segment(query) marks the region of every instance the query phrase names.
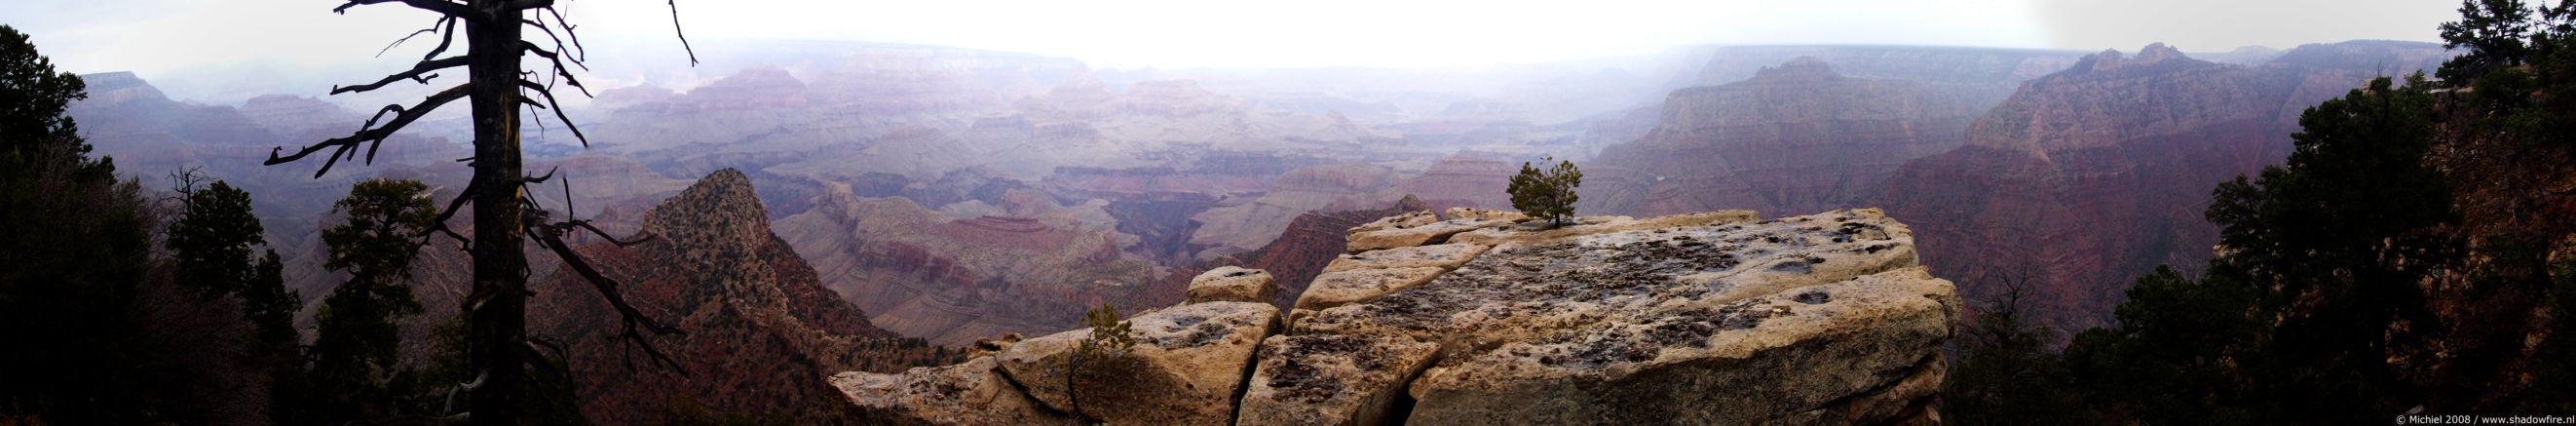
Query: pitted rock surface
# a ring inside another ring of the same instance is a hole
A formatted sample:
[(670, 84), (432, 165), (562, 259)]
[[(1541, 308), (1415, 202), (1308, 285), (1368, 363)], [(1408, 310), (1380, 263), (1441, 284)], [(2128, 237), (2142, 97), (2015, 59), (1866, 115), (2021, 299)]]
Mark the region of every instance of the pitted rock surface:
[(1407, 384), (1428, 365), (1439, 350), (1439, 345), (1390, 336), (1303, 335), (1295, 336), (1273, 336), (1264, 341), (1254, 375), (1249, 379), (1237, 425), (1366, 425), (1384, 422)]
[(1449, 242), (1498, 245), (1508, 242), (1542, 242), (1580, 236), (1638, 230), (1729, 224), (1756, 221), (1755, 213), (1748, 210), (1728, 210), (1638, 219), (1621, 216), (1587, 217), (1575, 219), (1573, 223), (1549, 228), (1544, 221), (1517, 224), (1509, 227), (1497, 227), (1474, 230), (1451, 236)]
[[(1265, 303), (1211, 302), (1177, 306), (1129, 318), (1137, 345), (1122, 359), (1108, 361), (1100, 376), (1083, 375), (1072, 384), (1081, 395), (1079, 411), (1087, 417), (1116, 424), (1198, 425), (1225, 425), (1233, 418), (1233, 402), (1259, 342), (1274, 331), (1278, 309)], [(1074, 401), (1066, 391), (1065, 361), (1078, 343), (1089, 336), (1089, 327), (1026, 340), (1012, 345), (998, 357), (1003, 371), (1046, 407), (1065, 412), (1074, 412)]]
[(1383, 269), (1354, 269), (1320, 274), (1298, 300), (1294, 308), (1301, 311), (1326, 309), (1350, 303), (1372, 299), (1426, 282), (1440, 276), (1445, 270), (1435, 267), (1403, 267)]
[(1323, 272), (1328, 273), (1354, 270), (1428, 267), (1446, 270), (1456, 268), (1486, 251), (1488, 246), (1473, 244), (1443, 244), (1426, 246), (1394, 248), (1355, 254), (1343, 254), (1324, 268)]
[[(1351, 235), (1416, 233), (1445, 226), (1471, 229), (1410, 242), (1389, 238), (1338, 259), (1302, 293), (1284, 331), (1267, 322), (1276, 312), (1235, 302), (1194, 302), (1132, 318), (1140, 340), (1136, 365), (1121, 370), (1114, 386), (1080, 385), (1085, 415), (1119, 424), (1638, 424), (1881, 423), (1938, 419), (1929, 405), (1946, 369), (1938, 350), (1950, 337), (1960, 304), (1951, 283), (1931, 276), (1918, 264), (1912, 230), (1873, 209), (1862, 209), (1761, 221), (1745, 210), (1647, 218), (1585, 217), (1564, 225), (1479, 218), (1436, 222), (1426, 214), (1402, 215), (1355, 228)], [(1003, 375), (1046, 409), (1067, 409), (1062, 375), (1049, 371), (1088, 329), (1011, 343), (997, 358)]]
[(882, 423), (940, 425), (1030, 424), (1059, 424), (1068, 421), (1061, 413), (1041, 407), (1038, 402), (1019, 390), (998, 371), (998, 364), (992, 356), (974, 358), (962, 364), (939, 367), (916, 367), (899, 374), (844, 372), (831, 378), (831, 384), (865, 415)]

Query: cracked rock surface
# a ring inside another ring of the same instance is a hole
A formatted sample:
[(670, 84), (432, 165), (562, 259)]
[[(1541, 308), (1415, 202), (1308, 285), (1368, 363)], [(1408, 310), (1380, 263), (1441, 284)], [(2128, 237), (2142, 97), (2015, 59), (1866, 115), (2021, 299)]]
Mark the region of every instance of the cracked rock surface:
[[(1951, 284), (1918, 266), (1912, 231), (1871, 208), (1767, 220), (1739, 210), (1648, 218), (1586, 217), (1555, 227), (1485, 212), (1443, 222), (1425, 213), (1392, 218), (1353, 229), (1353, 253), (1340, 257), (1310, 285), (1282, 327), (1268, 305), (1229, 301), (1186, 304), (1137, 316), (1138, 362), (1111, 387), (1077, 387), (1085, 416), (1120, 424), (1642, 424), (1881, 423), (1938, 419), (1929, 404), (1946, 369), (1938, 350), (1950, 337), (1960, 303)], [(999, 379), (1032, 409), (1059, 415), (1068, 407), (1061, 376), (1046, 369), (1089, 332), (1085, 329), (1017, 342), (1000, 351), (994, 367), (956, 366), (897, 375), (848, 373), (834, 380), (855, 403), (894, 422), (935, 423), (977, 412), (975, 419), (1040, 419), (1006, 403), (956, 405), (939, 397), (975, 392), (897, 392)]]

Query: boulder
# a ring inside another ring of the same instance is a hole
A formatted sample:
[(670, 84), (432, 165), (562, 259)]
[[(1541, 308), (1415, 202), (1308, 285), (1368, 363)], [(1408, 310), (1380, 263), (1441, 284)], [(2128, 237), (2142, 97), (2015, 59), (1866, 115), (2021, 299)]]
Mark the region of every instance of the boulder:
[(1267, 271), (1230, 266), (1225, 266), (1210, 270), (1192, 279), (1187, 289), (1185, 303), (1198, 303), (1222, 301), (1267, 303), (1276, 298), (1279, 289), (1274, 283), (1273, 277)]
[(1021, 341), (1004, 349), (999, 359), (1003, 372), (1022, 385), (1028, 394), (1048, 407), (1115, 424), (1192, 425), (1224, 425), (1232, 421), (1234, 401), (1260, 341), (1277, 327), (1277, 308), (1263, 303), (1233, 302), (1206, 302), (1173, 307), (1129, 318), (1136, 342), (1130, 353), (1116, 359), (1087, 360), (1097, 364), (1072, 382), (1073, 392), (1067, 393), (1068, 374), (1064, 366), (1078, 344), (1089, 337), (1090, 329), (1079, 329)]
[(830, 381), (859, 412), (859, 420), (872, 424), (929, 425), (1059, 424), (1068, 422), (1062, 414), (1042, 407), (996, 370), (998, 364), (992, 356), (973, 358), (961, 364), (938, 367), (915, 367), (898, 374), (846, 372), (833, 376)]
[(1335, 335), (1273, 336), (1263, 342), (1259, 359), (1242, 400), (1237, 425), (1370, 425), (1386, 423), (1405, 386), (1436, 356), (1440, 345), (1398, 337)]

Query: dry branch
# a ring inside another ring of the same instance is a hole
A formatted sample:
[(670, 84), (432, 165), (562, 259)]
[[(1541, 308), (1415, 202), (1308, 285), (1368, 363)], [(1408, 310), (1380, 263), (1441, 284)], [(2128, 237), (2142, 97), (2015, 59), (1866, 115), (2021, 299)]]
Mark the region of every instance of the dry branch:
[(444, 15), (466, 19), (480, 21), (481, 14), (466, 5), (442, 0), (347, 0), (347, 2), (333, 9), (334, 13), (345, 14), (346, 10), (357, 6), (387, 3), (401, 3), (416, 8), (439, 13)]
[(329, 94), (335, 95), (344, 93), (372, 91), (392, 83), (403, 80), (413, 80), (426, 85), (430, 79), (436, 78), (437, 74), (427, 74), (430, 72), (448, 68), (464, 66), (468, 64), (468, 59), (462, 55), (443, 59), (427, 60), (417, 63), (412, 69), (387, 76), (373, 83), (345, 86), (333, 86)]
[[(273, 148), (271, 156), (263, 165), (276, 165), (295, 161), (327, 148), (337, 148), (313, 176), (317, 178), (325, 174), (343, 158), (354, 158), (354, 151), (360, 143), (368, 143), (366, 162), (371, 163), (377, 149), (385, 138), (442, 105), (468, 95), (472, 84), (462, 84), (437, 93), (408, 108), (398, 105), (388, 105), (369, 118), (361, 129), (349, 136), (331, 139), (302, 148), (294, 154), (282, 157), (278, 154), (283, 148)], [(380, 127), (376, 124), (388, 113), (394, 114), (393, 119)]]

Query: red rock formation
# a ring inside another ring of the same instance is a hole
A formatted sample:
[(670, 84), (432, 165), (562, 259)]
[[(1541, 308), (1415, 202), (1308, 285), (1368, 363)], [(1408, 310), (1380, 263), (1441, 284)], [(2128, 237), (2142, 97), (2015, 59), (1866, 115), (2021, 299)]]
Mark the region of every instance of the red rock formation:
[(615, 336), (623, 330), (617, 314), (579, 276), (560, 270), (545, 281), (531, 310), (531, 334), (560, 338), (568, 347), (567, 364), (581, 384), (578, 396), (585, 416), (604, 424), (637, 424), (662, 421), (674, 399), (689, 399), (710, 411), (787, 416), (809, 422), (828, 422), (842, 414), (824, 380), (827, 374), (850, 369), (885, 371), (950, 362), (944, 351), (872, 326), (861, 311), (824, 287), (814, 271), (784, 241), (772, 234), (749, 180), (737, 172), (724, 169), (648, 211), (641, 227), (655, 239), (629, 248), (596, 242), (578, 248), (604, 272), (623, 283), (626, 299), (656, 319), (677, 326), (688, 334), (650, 338), (679, 362), (687, 377), (643, 361)]
[(1665, 102), (1660, 126), (1637, 142), (1611, 146), (1587, 164), (1582, 210), (1631, 215), (1660, 215), (1724, 209), (1753, 209), (1767, 216), (1805, 214), (1846, 207), (1877, 190), (1902, 162), (1957, 148), (1968, 122), (2003, 96), (1988, 85), (1964, 85), (1844, 77), (1814, 58), (1803, 57), (1762, 71), (1752, 79), (1720, 86), (1681, 89)]
[(1444, 157), (1434, 163), (1420, 175), (1409, 179), (1396, 186), (1395, 192), (1420, 197), (1431, 211), (1443, 211), (1452, 207), (1469, 207), (1507, 210), (1511, 209), (1507, 188), (1510, 177), (1518, 172), (1520, 163), (1495, 154), (1466, 153)]
[(850, 302), (872, 313), (875, 324), (908, 336), (923, 337), (940, 344), (962, 344), (1008, 332), (1037, 333), (1073, 328), (1084, 309), (1106, 301), (1123, 306), (1171, 303), (1180, 297), (1142, 302), (1143, 284), (1156, 277), (1154, 263), (1122, 250), (1123, 242), (1111, 230), (1086, 224), (1069, 212), (1023, 209), (1006, 217), (977, 217), (957, 221), (902, 197), (861, 199), (845, 185), (830, 184), (809, 211), (777, 220), (776, 224), (796, 250), (814, 260), (825, 284)]
[(1151, 300), (1179, 300), (1193, 277), (1218, 267), (1231, 266), (1265, 270), (1272, 274), (1281, 290), (1273, 304), (1284, 310), (1292, 306), (1296, 299), (1322, 270), (1338, 256), (1347, 252), (1347, 230), (1386, 217), (1417, 211), (1430, 211), (1430, 206), (1418, 198), (1406, 197), (1389, 208), (1372, 210), (1312, 211), (1298, 216), (1273, 240), (1259, 249), (1227, 256), (1193, 267), (1176, 269), (1151, 285)]
[[(1998, 277), (2021, 274), (2039, 285), (2039, 311), (2056, 314), (2048, 321), (2062, 331), (2102, 324), (2134, 278), (2162, 263), (2190, 270), (2206, 263), (2216, 232), (2200, 215), (2215, 184), (2281, 161), (2289, 150), (2297, 114), (2324, 97), (2310, 95), (2330, 85), (2336, 94), (2361, 84), (2369, 73), (2345, 67), (2351, 64), (2406, 64), (2388, 59), (2420, 56), (2441, 49), (2430, 44), (2357, 42), (2303, 47), (2259, 68), (2223, 65), (2192, 59), (2165, 45), (2151, 45), (2132, 57), (2109, 51), (2088, 57), (2071, 69), (2032, 81), (1969, 128), (1967, 145), (1940, 155), (1907, 162), (1877, 195), (1863, 204), (1884, 206), (1890, 216), (1915, 226), (1925, 264), (1944, 276), (1960, 277), (1964, 295), (1973, 299), (1993, 293)], [(2336, 61), (2300, 60), (2322, 56), (2346, 57)], [(2382, 58), (2352, 60), (2344, 55)]]

